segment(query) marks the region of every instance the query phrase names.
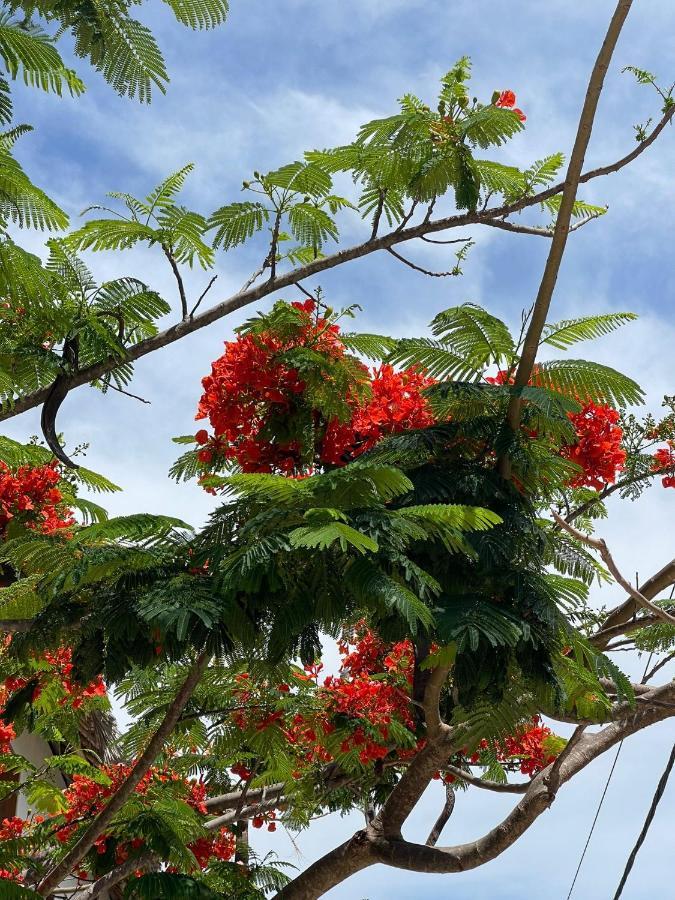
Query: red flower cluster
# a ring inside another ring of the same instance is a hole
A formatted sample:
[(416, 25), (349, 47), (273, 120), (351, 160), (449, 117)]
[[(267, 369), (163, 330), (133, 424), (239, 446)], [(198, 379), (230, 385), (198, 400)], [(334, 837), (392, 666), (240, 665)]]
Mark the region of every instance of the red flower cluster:
[(293, 475), (302, 466), (300, 441), (292, 439), (279, 439), (269, 432), (269, 422), (289, 417), (302, 401), (306, 386), (297, 370), (286, 365), (278, 359), (281, 354), (298, 347), (311, 347), (315, 352), (334, 359), (342, 357), (346, 351), (338, 338), (339, 328), (319, 316), (314, 316), (316, 305), (313, 301), (290, 304), (302, 315), (302, 323), (293, 337), (285, 340), (270, 332), (243, 335), (230, 342), (225, 342), (225, 353), (212, 364), (212, 373), (202, 380), (204, 392), (198, 406), (197, 419), (209, 419), (214, 435), (212, 440), (204, 429), (197, 432), (196, 441), (203, 446), (198, 459), (207, 466), (215, 453), (236, 461), (244, 472), (280, 472)]
[(17, 883), (21, 883), (25, 880), (22, 875), (19, 871), (12, 869), (13, 870), (8, 869), (0, 868), (0, 880), (13, 881)]
[(433, 424), (434, 419), (427, 401), (420, 391), (433, 384), (433, 380), (414, 370), (396, 372), (391, 365), (385, 365), (373, 370), (371, 384), (372, 396), (363, 403), (355, 406), (352, 419), (344, 424), (334, 419), (329, 423), (320, 453), (321, 462), (342, 466), (349, 458), (354, 458), (371, 449), (386, 435), (396, 434), (409, 429), (423, 428)]
[[(9, 754), (12, 752), (11, 743), (17, 737), (12, 723), (5, 723), (0, 720), (0, 754)], [(0, 772), (5, 770), (0, 766)]]
[(534, 716), (532, 726), (522, 730), (504, 740), (498, 752), (498, 758), (502, 761), (507, 761), (514, 758), (520, 758), (520, 769), (521, 773), (530, 777), (543, 769), (556, 759), (557, 755), (547, 744), (552, 735), (551, 729), (541, 724), (541, 720), (538, 716)]
[(222, 828), (215, 835), (198, 839), (190, 844), (189, 848), (197, 860), (199, 868), (203, 870), (207, 868), (211, 859), (222, 861), (229, 861), (234, 856), (236, 848), (236, 836), (226, 828)]
[[(623, 430), (618, 424), (620, 417), (618, 412), (609, 405), (596, 404), (588, 400), (578, 413), (567, 413), (575, 429), (577, 441), (562, 448), (561, 455), (579, 465), (584, 470), (570, 482), (570, 487), (591, 487), (599, 491), (609, 484), (613, 484), (625, 463), (626, 453), (622, 446)], [(486, 378), (487, 382), (494, 385), (513, 384), (514, 378), (508, 376), (506, 371), (502, 370), (493, 377)], [(537, 383), (536, 367), (530, 383)]]
[[(542, 725), (540, 716), (534, 715), (530, 726), (521, 728), (513, 735), (507, 736), (504, 740), (490, 742), (484, 739), (480, 743), (476, 752), (468, 756), (465, 750), (457, 761), (479, 766), (482, 762), (482, 754), (489, 750), (496, 755), (499, 762), (503, 764), (517, 764), (521, 774), (531, 777), (541, 771), (556, 759), (560, 751), (560, 741), (547, 726)], [(449, 773), (442, 775), (439, 771), (434, 777), (443, 779), (445, 783), (453, 783), (457, 778)]]
[[(55, 830), (55, 838), (62, 843), (68, 842), (77, 829), (80, 822), (98, 814), (106, 805), (109, 798), (114, 795), (131, 771), (132, 766), (117, 764), (101, 767), (101, 772), (108, 778), (108, 783), (101, 784), (85, 776), (75, 775), (70, 785), (63, 793), (68, 806), (64, 813), (58, 814), (64, 822)], [(135, 793), (140, 796), (145, 796), (153, 785), (171, 782), (181, 787), (185, 802), (202, 815), (207, 815), (205, 785), (200, 781), (187, 780), (170, 769), (154, 767), (145, 774), (136, 788)], [(200, 838), (188, 845), (195, 857), (200, 868), (206, 868), (211, 858), (225, 861), (231, 859), (235, 850), (235, 836), (225, 827), (212, 835)], [(125, 861), (131, 853), (137, 851), (144, 846), (144, 840), (137, 838), (130, 841), (118, 843), (115, 847), (115, 856), (117, 864)], [(94, 846), (99, 854), (105, 854), (110, 836), (105, 834), (98, 838)]]
[(670, 487), (675, 487), (675, 441), (667, 440), (667, 447), (658, 449), (654, 455), (654, 461), (652, 465), (652, 471), (659, 472), (670, 469), (670, 473), (666, 475), (662, 478), (662, 485), (667, 488)]
[(516, 100), (516, 96), (514, 92), (510, 90), (505, 90), (500, 93), (494, 105), (500, 108), (511, 109), (518, 117), (521, 122), (525, 122), (527, 117), (520, 109), (515, 107)]
[(71, 511), (64, 507), (62, 493), (56, 486), (60, 479), (57, 462), (53, 461), (48, 464), (39, 466), (23, 465), (14, 473), (4, 462), (0, 462), (0, 535), (5, 531), (9, 522), (16, 517), (27, 527), (36, 529), (46, 534), (50, 534), (73, 525), (74, 521)]
[(345, 359), (346, 351), (339, 337), (339, 327), (316, 315), (315, 303), (291, 304), (305, 320), (291, 339), (282, 339), (274, 333), (246, 334), (226, 344), (225, 354), (213, 363), (211, 375), (203, 379), (204, 392), (198, 407), (197, 419), (209, 418), (214, 434), (200, 428), (194, 439), (202, 447), (197, 458), (206, 467), (217, 456), (236, 461), (244, 472), (275, 472), (296, 476), (306, 474), (316, 465), (342, 465), (373, 447), (383, 436), (407, 429), (425, 427), (433, 423), (431, 411), (421, 391), (434, 382), (416, 371), (398, 372), (386, 364), (371, 372), (364, 366), (355, 363), (356, 379), (353, 388), (370, 387), (369, 395), (364, 399), (363, 391), (355, 390), (345, 400), (353, 412), (349, 421), (324, 420), (318, 409), (310, 409), (317, 444), (307, 453), (304, 435), (289, 433), (289, 424), (302, 406), (311, 402), (306, 392), (307, 385), (297, 370), (284, 364), (280, 355), (299, 347), (309, 348), (329, 360)]
[(589, 401), (579, 413), (570, 413), (569, 417), (575, 428), (578, 441), (574, 444), (563, 448), (562, 455), (580, 466), (583, 471), (571, 481), (571, 487), (591, 487), (598, 491), (615, 481), (617, 475), (623, 468), (627, 454), (621, 445), (623, 433), (619, 424), (619, 413), (614, 409), (606, 405), (597, 405)]
[(44, 689), (56, 680), (60, 683), (65, 695), (59, 701), (61, 706), (69, 705), (72, 709), (77, 710), (88, 700), (106, 695), (106, 688), (101, 675), (83, 687), (72, 680), (73, 665), (72, 658), (72, 649), (68, 647), (61, 647), (54, 651), (47, 651), (39, 658), (50, 666), (48, 670), (41, 668), (34, 673), (21, 676), (10, 676), (3, 682), (3, 693), (5, 697), (1, 705), (5, 705), (7, 696), (23, 688), (32, 680), (37, 680), (33, 693), (33, 700), (37, 700)]
[(16, 816), (8, 818), (4, 818), (0, 826), (0, 841), (15, 840), (22, 836), (26, 823), (24, 820)]

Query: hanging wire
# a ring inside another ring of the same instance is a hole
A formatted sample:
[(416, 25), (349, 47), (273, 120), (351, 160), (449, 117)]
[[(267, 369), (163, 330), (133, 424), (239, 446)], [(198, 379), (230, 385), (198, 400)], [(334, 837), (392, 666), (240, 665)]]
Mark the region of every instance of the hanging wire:
[(675, 762), (675, 744), (674, 744), (668, 761), (665, 769), (659, 781), (649, 810), (642, 829), (634, 847), (629, 857), (620, 882), (615, 894), (613, 900), (619, 900), (638, 853), (646, 837), (652, 822), (659, 803), (664, 793)]
[(623, 739), (619, 744), (608, 776), (585, 844), (568, 893), (566, 900), (570, 900), (587, 851), (601, 810), (604, 802), (607, 791), (615, 769), (623, 744)]
[[(566, 900), (570, 900), (584, 860), (602, 808), (624, 741), (622, 739), (619, 744), (602, 793), (591, 827), (572, 881), (567, 895)], [(633, 863), (636, 854), (642, 841), (640, 839), (630, 861), (630, 866), (624, 874), (624, 879), (619, 889), (622, 890), (627, 876)], [(653, 650), (649, 655), (643, 676), (643, 682), (646, 676), (653, 657)], [(639, 576), (637, 571), (635, 577), (636, 585), (639, 584)], [(675, 584), (671, 593), (671, 599), (675, 590)], [(620, 892), (613, 898), (616, 900), (620, 896)], [(644, 835), (640, 836), (644, 841)], [(645, 835), (647, 831), (643, 828)]]

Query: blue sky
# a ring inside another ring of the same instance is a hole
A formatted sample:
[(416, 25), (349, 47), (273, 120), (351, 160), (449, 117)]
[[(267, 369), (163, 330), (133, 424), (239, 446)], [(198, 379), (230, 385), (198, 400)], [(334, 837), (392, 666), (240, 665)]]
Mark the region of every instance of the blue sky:
[[(265, 171), (297, 158), (304, 150), (348, 141), (362, 122), (394, 111), (396, 98), (408, 90), (433, 101), (439, 76), (463, 53), (474, 59), (474, 94), (487, 100), (494, 89), (512, 88), (528, 115), (527, 130), (494, 158), (523, 165), (557, 150), (569, 152), (587, 76), (614, 5), (610, 0), (584, 4), (555, 0), (342, 0), (332, 3), (303, 0), (233, 0), (229, 23), (215, 32), (193, 34), (177, 26), (162, 4), (150, 3), (144, 13), (162, 43), (172, 80), (169, 90), (149, 107), (118, 98), (81, 62), (74, 63), (90, 88), (83, 99), (60, 99), (17, 88), (17, 120), (33, 122), (37, 131), (22, 140), (19, 155), (28, 170), (73, 216), (112, 189), (144, 194), (171, 171), (192, 160), (197, 166), (185, 193), (186, 202), (206, 213), (240, 196), (241, 181), (255, 169)], [(609, 214), (572, 237), (553, 305), (556, 318), (595, 311), (634, 310), (641, 320), (592, 348), (594, 358), (627, 371), (647, 388), (649, 405), (657, 409), (664, 393), (675, 393), (671, 372), (675, 333), (672, 237), (675, 188), (672, 177), (673, 135), (671, 129), (633, 166), (583, 189), (583, 199), (610, 205)], [(213, 502), (193, 485), (174, 486), (165, 475), (176, 452), (170, 436), (191, 431), (201, 377), (248, 309), (140, 362), (133, 389), (152, 402), (150, 406), (83, 388), (68, 397), (59, 423), (71, 445), (90, 440), (89, 463), (126, 489), (107, 504), (114, 513), (148, 509), (175, 514), (199, 525)], [(438, 310), (469, 299), (514, 322), (535, 293), (548, 245), (539, 238), (467, 230), (476, 242), (461, 279), (426, 279), (383, 254), (322, 275), (318, 280), (332, 304), (360, 303), (365, 309), (357, 328), (420, 335)], [(511, 899), (530, 893), (564, 899), (611, 761), (606, 756), (589, 767), (515, 847), (493, 864), (460, 876), (412, 875), (378, 867), (360, 874), (328, 895), (336, 900)], [(629, 63), (656, 71), (664, 82), (675, 77), (672, 35), (675, 7), (667, 0), (635, 4), (610, 71), (587, 161), (590, 166), (615, 160), (633, 147), (632, 125), (658, 115), (658, 98), (619, 71)], [(675, 727), (666, 723), (626, 744), (575, 894), (577, 900), (603, 900), (612, 894), (675, 735)], [(613, 506), (603, 531), (624, 570), (648, 576), (673, 556), (673, 494), (655, 487), (634, 507)], [(675, 787), (669, 788), (624, 896), (629, 900), (651, 897), (673, 875), (671, 855), (660, 852), (675, 839), (672, 811)], [(455, 843), (477, 837), (503, 817), (509, 801), (474, 790), (462, 795), (443, 841)], [(281, 856), (302, 867), (360, 826), (360, 820), (330, 817), (299, 836), (300, 857), (282, 831), (274, 843)], [(160, 253), (140, 251), (116, 257), (100, 255), (88, 259), (100, 278), (133, 273), (172, 297), (172, 286)], [(212, 301), (226, 298), (258, 266), (259, 256), (248, 250), (220, 258)], [(442, 804), (433, 785), (410, 823), (408, 835), (421, 837)], [(423, 264), (449, 269), (443, 249), (422, 245), (405, 251)], [(30, 413), (9, 423), (7, 432), (22, 439), (38, 431), (38, 414)], [(357, 241), (363, 227), (348, 219), (343, 230), (344, 241)], [(197, 270), (188, 280), (198, 294), (207, 279)], [(617, 594), (605, 588), (597, 602), (613, 605)], [(26, 241), (37, 250), (42, 239), (31, 234)]]

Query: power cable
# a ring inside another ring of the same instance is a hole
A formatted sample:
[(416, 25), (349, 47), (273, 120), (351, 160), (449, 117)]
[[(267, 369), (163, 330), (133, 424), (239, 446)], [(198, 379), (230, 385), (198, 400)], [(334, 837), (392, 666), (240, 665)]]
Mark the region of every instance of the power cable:
[(570, 900), (581, 868), (593, 834), (612, 777), (623, 745), (623, 739), (619, 744), (596, 811), (590, 830), (571, 884), (566, 900)]
[(649, 810), (642, 829), (639, 836), (626, 864), (620, 883), (614, 896), (613, 900), (619, 900), (638, 853), (646, 837), (652, 822), (659, 803), (664, 793), (675, 762), (675, 744), (674, 744), (665, 769), (659, 781)]

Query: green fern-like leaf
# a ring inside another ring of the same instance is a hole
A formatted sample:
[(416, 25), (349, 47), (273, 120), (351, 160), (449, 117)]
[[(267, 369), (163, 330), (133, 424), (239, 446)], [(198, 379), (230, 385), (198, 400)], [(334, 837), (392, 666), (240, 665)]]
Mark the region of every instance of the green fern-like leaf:
[(463, 356), (476, 368), (480, 368), (490, 363), (510, 362), (515, 352), (514, 342), (508, 329), (503, 322), (476, 304), (467, 303), (448, 309), (438, 314), (431, 323), (432, 333), (459, 354)]
[(562, 350), (580, 341), (595, 339), (610, 333), (628, 322), (636, 320), (638, 315), (627, 312), (623, 313), (619, 312), (585, 317), (553, 323), (545, 327), (541, 342)]
[(627, 376), (607, 366), (586, 360), (571, 360), (565, 359), (538, 363), (536, 379), (538, 384), (584, 402), (588, 399), (598, 402), (609, 403), (617, 407), (641, 403), (644, 399), (644, 393), (638, 384)]
[(221, 246), (226, 250), (243, 243), (263, 228), (264, 224), (269, 220), (269, 212), (261, 203), (246, 201), (223, 206), (212, 215), (209, 221), (209, 228), (217, 228), (214, 240), (214, 246)]
[(225, 21), (229, 11), (229, 5), (228, 0), (163, 0), (171, 9), (179, 22), (193, 29), (213, 29)]

